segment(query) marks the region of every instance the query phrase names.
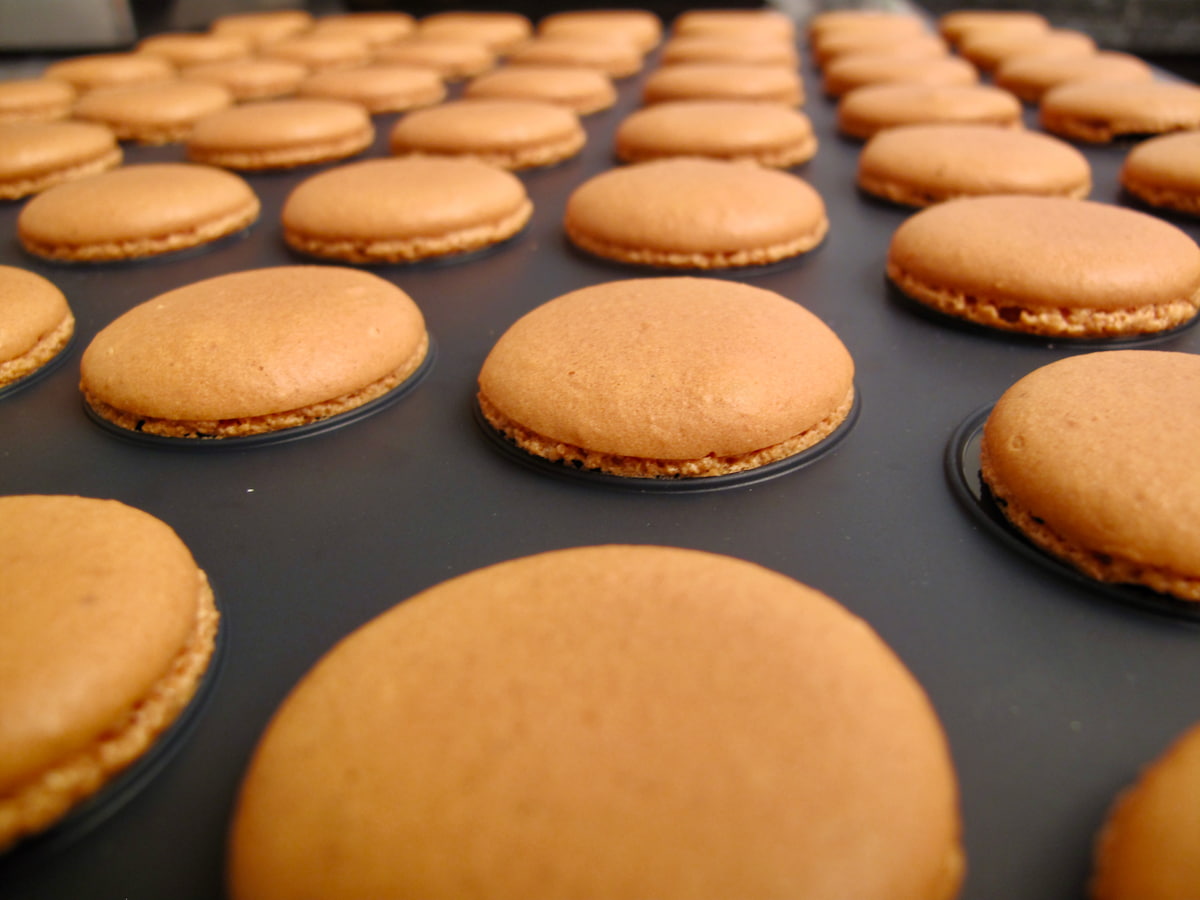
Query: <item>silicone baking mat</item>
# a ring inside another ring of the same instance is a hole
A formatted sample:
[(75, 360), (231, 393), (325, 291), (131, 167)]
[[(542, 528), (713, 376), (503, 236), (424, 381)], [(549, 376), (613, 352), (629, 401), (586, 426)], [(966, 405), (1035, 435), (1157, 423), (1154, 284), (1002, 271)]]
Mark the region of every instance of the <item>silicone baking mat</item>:
[[(862, 197), (853, 182), (859, 144), (836, 135), (833, 103), (820, 95), (818, 76), (806, 58), (807, 105), (821, 144), (815, 160), (795, 170), (821, 191), (832, 225), (820, 248), (785, 265), (713, 274), (774, 290), (810, 308), (839, 334), (855, 358), (860, 408), (852, 428), (829, 453), (777, 477), (714, 491), (641, 491), (549, 475), (497, 451), (472, 414), (475, 374), (497, 336), (524, 312), (571, 289), (608, 280), (664, 274), (589, 258), (567, 245), (560, 226), (566, 196), (585, 178), (615, 164), (611, 143), (617, 122), (637, 106), (644, 74), (621, 82), (618, 106), (585, 118), (589, 141), (581, 156), (554, 167), (520, 174), (536, 206), (528, 229), (499, 248), (460, 261), (371, 267), (406, 290), (422, 308), (437, 345), (437, 358), (416, 388), (362, 420), (291, 441), (212, 452), (144, 445), (115, 436), (85, 415), (77, 387), (79, 357), (93, 334), (123, 311), (168, 289), (225, 272), (304, 262), (283, 244), (278, 213), (289, 190), (314, 169), (247, 176), (263, 203), (262, 217), (248, 232), (198, 251), (127, 264), (59, 265), (25, 255), (14, 236), (19, 202), (0, 206), (0, 261), (41, 273), (63, 289), (78, 318), (78, 336), (64, 363), (34, 383), (0, 398), (0, 492), (111, 496), (161, 517), (185, 539), (222, 600), (225, 653), (219, 677), (187, 740), (152, 782), (96, 827), (46, 858), (23, 860), (20, 847), (0, 862), (0, 893), (9, 898), (213, 898), (222, 896), (225, 834), (241, 772), (270, 714), (295, 682), (340, 636), (425, 587), (496, 561), (561, 547), (614, 542), (651, 543), (698, 548), (752, 560), (813, 585), (861, 615), (885, 638), (926, 687), (944, 723), (960, 777), (968, 868), (965, 899), (1075, 900), (1085, 886), (1093, 836), (1111, 799), (1142, 765), (1199, 716), (1200, 636), (1194, 623), (1118, 602), (1013, 551), (972, 515), (949, 482), (943, 457), (958, 428), (1026, 371), (1095, 346), (1025, 340), (960, 328), (912, 311), (885, 284), (884, 261), (891, 232), (911, 211)], [(1094, 200), (1128, 204), (1115, 179), (1129, 142), (1083, 149), (1094, 167)], [(1200, 330), (1186, 329), (1150, 346), (1200, 353)], [(126, 148), (129, 163), (181, 159), (181, 148)], [(372, 155), (383, 156), (392, 116), (380, 116)], [(1200, 222), (1170, 218), (1196, 239)]]

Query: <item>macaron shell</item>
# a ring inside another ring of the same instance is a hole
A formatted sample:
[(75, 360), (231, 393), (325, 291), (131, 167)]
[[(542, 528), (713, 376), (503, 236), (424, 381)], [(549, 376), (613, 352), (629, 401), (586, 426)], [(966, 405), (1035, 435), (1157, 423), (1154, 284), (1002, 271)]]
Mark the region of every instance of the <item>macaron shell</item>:
[(296, 410), (353, 393), (404, 367), (415, 369), (426, 342), (424, 319), (410, 296), (371, 273), (337, 267), (296, 266), (251, 270), (204, 280), (165, 293), (131, 309), (99, 332), (85, 351), (81, 361), (81, 387), (85, 394), (132, 416), (184, 421), (243, 419)]
[(675, 100), (702, 99), (730, 99), (775, 102), (798, 106), (804, 101), (804, 85), (796, 69), (790, 66), (774, 66), (725, 63), (683, 63), (656, 69), (647, 76), (643, 86), (643, 99), (646, 104)]
[(537, 37), (519, 45), (506, 54), (505, 58), (508, 65), (573, 65), (600, 70), (614, 79), (635, 75), (643, 66), (643, 53), (631, 42), (614, 38), (593, 38), (565, 35)]
[(150, 54), (127, 53), (106, 53), (72, 57), (55, 62), (46, 67), (43, 74), (48, 78), (66, 81), (81, 93), (102, 87), (111, 87), (172, 81), (176, 76), (176, 67), (167, 60)]
[(1066, 29), (1051, 29), (1042, 33), (1034, 34), (1007, 32), (973, 32), (964, 36), (957, 44), (958, 52), (981, 69), (990, 72), (1008, 60), (1030, 55), (1087, 57), (1093, 55), (1097, 49), (1094, 39), (1083, 32)]
[(25, 78), (0, 81), (0, 123), (23, 121), (51, 121), (68, 117), (77, 93), (68, 81), (50, 78)]
[(516, 234), (532, 214), (532, 205), (522, 183), (511, 172), (471, 159), (411, 156), (403, 158), (361, 161), (316, 174), (296, 187), (284, 203), (282, 218), (286, 240), (300, 251), (357, 261), (413, 259), (478, 248)]
[(341, 99), (362, 104), (371, 114), (402, 111), (438, 103), (446, 97), (446, 90), (443, 80), (435, 71), (423, 67), (392, 65), (376, 65), (356, 69), (334, 70), (314, 74), (300, 83), (296, 92), (302, 97)]
[(198, 121), (188, 137), (187, 150), (189, 158), (197, 162), (249, 171), (274, 168), (286, 168), (347, 157), (365, 150), (374, 138), (375, 130), (369, 115), (360, 104), (327, 98), (294, 98), (245, 104), (209, 115)]
[(939, 32), (948, 39), (956, 43), (962, 40), (971, 32), (988, 33), (1002, 32), (1035, 35), (1044, 33), (1050, 29), (1049, 21), (1042, 14), (1029, 10), (978, 10), (962, 9), (948, 12), (940, 16), (937, 23)]
[(802, 113), (785, 105), (732, 101), (709, 101), (695, 100), (655, 104), (633, 112), (620, 123), (615, 136), (616, 152), (622, 160), (634, 162), (670, 156), (699, 156), (730, 160), (747, 159), (771, 166), (788, 167), (808, 161), (817, 153), (817, 142), (810, 120)]
[(632, 165), (604, 172), (582, 183), (568, 198), (563, 224), (570, 239), (585, 250), (627, 262), (693, 268), (766, 264), (810, 250), (822, 240), (829, 226), (822, 198), (806, 181), (788, 173), (751, 164), (689, 158), (675, 158)]
[(1200, 437), (1200, 417), (1194, 400), (1200, 390), (1200, 356), (1162, 351), (1113, 350), (1073, 357), (1037, 369), (1005, 391), (990, 415), (984, 429), (985, 478), (996, 493), (1038, 519), (1040, 528), (1094, 572), (1119, 564), (1130, 567), (1155, 587), (1154, 570), (1191, 582), (1191, 599), (1200, 600), (1200, 475), (1190, 459)]
[(418, 33), (416, 37), (378, 49), (375, 53), (375, 63), (416, 65), (434, 68), (448, 81), (460, 80), (480, 74), (493, 68), (498, 60), (495, 52), (483, 44), (467, 40), (435, 37), (422, 37)]
[(251, 52), (251, 43), (246, 39), (230, 35), (179, 32), (152, 35), (141, 40), (138, 44), (138, 52), (162, 56), (176, 66), (181, 67), (205, 63), (247, 58)]
[(143, 750), (189, 700), (212, 652), (217, 617), (206, 580), (185, 545), (165, 523), (119, 502), (75, 497), (11, 496), (0, 499), (0, 579), (4, 586), (0, 608), (0, 704), (6, 712), (0, 723), (0, 845), (47, 825), (82, 797), (94, 793), (104, 781)]
[(1096, 842), (1094, 867), (1090, 887), (1093, 900), (1168, 900), (1186, 896), (1200, 880), (1200, 857), (1193, 853), (1190, 837), (1200, 831), (1200, 727), (1192, 726), (1172, 743), (1163, 754), (1145, 767), (1135, 783), (1121, 793), (1111, 809)]
[(530, 20), (522, 14), (506, 11), (452, 11), (429, 14), (418, 21), (417, 28), (419, 36), (446, 38), (481, 44), (496, 52), (506, 52), (532, 36), (533, 30)]
[(852, 391), (854, 365), (837, 335), (806, 309), (774, 292), (720, 280), (679, 277), (611, 282), (566, 294), (528, 313), (507, 330), (487, 357), (480, 374), (480, 393), (505, 416), (551, 441), (561, 441), (591, 451), (650, 459), (677, 460), (739, 456), (771, 446), (808, 430), (835, 413)]
[(1022, 106), (1013, 94), (991, 85), (928, 85), (899, 83), (866, 85), (851, 91), (839, 100), (837, 111), (838, 129), (845, 135), (866, 139), (884, 128), (905, 125), (943, 123), (970, 123), (1022, 127)]
[(962, 877), (954, 777), (936, 718), (918, 684), (870, 629), (824, 595), (749, 563), (695, 551), (653, 547), (578, 548), (506, 562), (439, 585), (379, 616), (332, 649), (294, 689), (261, 739), (241, 789), (231, 834), (230, 885), (235, 900), (320, 896), (452, 898), (466, 896), (480, 883), (492, 898), (607, 897), (854, 897), (858, 900), (949, 900)]
[(660, 43), (663, 29), (662, 22), (656, 14), (647, 10), (629, 9), (599, 9), (595, 10), (565, 10), (542, 17), (538, 23), (537, 30), (540, 35), (563, 34), (596, 37), (618, 37), (630, 41), (643, 52), (648, 52)]
[(55, 285), (39, 275), (16, 267), (0, 266), (0, 375), (0, 386), (10, 383), (38, 369), (61, 351), (74, 332), (74, 317), (65, 297)]
[(166, 84), (144, 85), (98, 89), (88, 93), (75, 102), (74, 113), (75, 118), (107, 125), (121, 140), (131, 140), (146, 144), (159, 144), (184, 140), (198, 119), (227, 107), (233, 103), (233, 95), (225, 88), (217, 84), (191, 81), (175, 81)]
[(576, 67), (519, 66), (500, 68), (473, 78), (465, 87), (463, 97), (471, 99), (514, 99), (537, 100), (562, 104), (582, 116), (612, 107), (617, 99), (617, 92), (611, 78), (598, 70)]
[(259, 53), (264, 58), (284, 60), (303, 64), (312, 72), (356, 67), (368, 64), (372, 58), (372, 51), (364, 41), (350, 37), (307, 33), (271, 42), (260, 47)]
[(586, 135), (575, 112), (561, 106), (539, 101), (495, 99), (465, 99), (409, 113), (396, 123), (389, 136), (390, 149), (393, 154), (418, 153), (471, 157), (506, 168), (515, 169), (551, 164), (574, 155), (584, 146)]
[(793, 43), (782, 39), (778, 41), (749, 40), (705, 35), (675, 36), (664, 45), (660, 59), (661, 66), (692, 62), (725, 62), (743, 64), (789, 65), (796, 66), (799, 62), (799, 55)]
[(894, 233), (889, 252), (888, 271), (903, 284), (928, 287), (929, 291), (980, 298), (999, 307), (1056, 310), (1129, 311), (1174, 303), (1194, 308), (1200, 299), (1200, 249), (1183, 231), (1161, 220), (1130, 209), (1085, 201), (1040, 197), (994, 196), (955, 200), (925, 209), (905, 221)]
[(230, 91), (236, 102), (277, 98), (290, 95), (308, 74), (308, 69), (302, 65), (281, 60), (267, 60), (254, 58), (188, 66), (180, 71), (180, 77), (185, 80), (205, 81), (218, 84)]
[(672, 33), (677, 36), (688, 35), (717, 35), (747, 39), (774, 39), (793, 40), (795, 36), (795, 26), (792, 17), (782, 11), (771, 9), (688, 9), (678, 15), (672, 23)]
[(1200, 128), (1200, 87), (1182, 82), (1155, 82), (1142, 83), (1082, 83), (1064, 84), (1049, 91), (1042, 97), (1039, 109), (1041, 125), (1047, 130), (1073, 139), (1094, 142), (1107, 142), (1122, 134), (1147, 134)]
[(52, 122), (19, 122), (0, 124), (0, 199), (15, 199), (36, 193), (60, 182), (97, 174), (121, 164), (123, 153), (113, 133), (105, 126), (90, 123), (56, 121)]
[(830, 62), (823, 71), (822, 88), (828, 96), (839, 97), (855, 89), (874, 84), (896, 83), (934, 85), (973, 85), (979, 81), (978, 72), (969, 62), (957, 57), (921, 57), (881, 56), (867, 51), (844, 56)]
[(1025, 194), (1082, 198), (1091, 190), (1091, 169), (1086, 157), (1071, 145), (1047, 135), (999, 126), (969, 125), (915, 125), (887, 129), (873, 136), (860, 152), (857, 178), (859, 186), (871, 193), (899, 203), (923, 206), (957, 197), (990, 194)]
[(1200, 168), (1196, 163), (1200, 156), (1200, 135), (1192, 131), (1154, 137), (1139, 144), (1128, 152), (1120, 173), (1121, 184), (1129, 191), (1149, 203), (1195, 214), (1200, 214)]
[(1129, 54), (1106, 51), (1101, 51), (1089, 56), (1021, 55), (1001, 64), (994, 73), (993, 80), (996, 85), (1011, 91), (1025, 101), (1036, 103), (1049, 90), (1062, 84), (1078, 82), (1148, 82), (1154, 79), (1153, 70), (1143, 60)]
[(28, 201), (18, 217), (18, 234), (27, 251), (49, 258), (94, 261), (130, 258), (166, 252), (208, 242), (248, 226), (258, 216), (259, 200), (247, 183), (237, 176), (212, 167), (189, 164), (155, 163), (120, 167), (102, 174), (54, 186)]

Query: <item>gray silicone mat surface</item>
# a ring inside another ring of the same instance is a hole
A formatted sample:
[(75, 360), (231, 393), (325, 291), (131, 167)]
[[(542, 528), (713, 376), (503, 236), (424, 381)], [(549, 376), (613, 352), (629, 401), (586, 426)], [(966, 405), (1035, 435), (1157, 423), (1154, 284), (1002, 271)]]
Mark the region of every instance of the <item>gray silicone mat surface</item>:
[[(225, 652), (205, 705), (160, 771), (111, 814), (57, 845), (21, 846), (0, 861), (0, 893), (9, 898), (220, 898), (225, 837), (240, 774), (269, 716), (296, 680), (342, 635), (421, 589), (490, 563), (554, 548), (612, 542), (653, 543), (698, 548), (752, 560), (821, 589), (864, 618), (889, 642), (925, 686), (944, 722), (960, 777), (969, 871), (964, 900), (1069, 900), (1083, 896), (1093, 836), (1111, 799), (1142, 765), (1199, 716), (1200, 632), (1189, 618), (1154, 612), (1062, 574), (1017, 551), (976, 515), (961, 487), (955, 433), (1015, 380), (1039, 365), (1098, 346), (1050, 343), (962, 329), (917, 313), (890, 290), (882, 273), (890, 234), (910, 211), (867, 199), (853, 185), (858, 144), (838, 137), (814, 70), (805, 63), (809, 113), (821, 142), (817, 158), (796, 170), (819, 190), (829, 207), (831, 233), (814, 253), (767, 269), (715, 273), (779, 292), (810, 308), (840, 335), (855, 358), (862, 409), (852, 429), (828, 455), (777, 478), (716, 491), (635, 491), (545, 475), (496, 451), (471, 412), (475, 375), (496, 337), (524, 312), (566, 291), (607, 280), (663, 274), (589, 258), (567, 246), (560, 225), (566, 197), (584, 179), (614, 164), (611, 137), (619, 120), (637, 106), (642, 76), (620, 82), (619, 105), (585, 119), (590, 142), (578, 159), (521, 175), (536, 206), (529, 228), (499, 248), (464, 260), (371, 267), (407, 291), (422, 308), (438, 350), (432, 368), (414, 390), (371, 415), (332, 431), (269, 446), (213, 450), (147, 446), (114, 436), (85, 416), (77, 388), (79, 355), (95, 333), (121, 312), (165, 290), (229, 271), (305, 262), (282, 243), (278, 213), (289, 190), (314, 170), (248, 176), (263, 203), (262, 217), (247, 233), (200, 250), (125, 265), (57, 265), (27, 256), (15, 240), (16, 202), (0, 206), (0, 262), (35, 270), (62, 287), (78, 318), (78, 335), (64, 362), (34, 383), (0, 398), (0, 492), (113, 496), (173, 525), (209, 575), (224, 610)], [(1115, 177), (1129, 143), (1084, 148), (1095, 170), (1094, 200), (1127, 204)], [(1191, 328), (1148, 345), (1200, 353), (1200, 331)], [(129, 163), (181, 159), (181, 148), (129, 148)], [(384, 155), (391, 116), (381, 116), (373, 155)], [(1197, 239), (1200, 222), (1170, 218)]]

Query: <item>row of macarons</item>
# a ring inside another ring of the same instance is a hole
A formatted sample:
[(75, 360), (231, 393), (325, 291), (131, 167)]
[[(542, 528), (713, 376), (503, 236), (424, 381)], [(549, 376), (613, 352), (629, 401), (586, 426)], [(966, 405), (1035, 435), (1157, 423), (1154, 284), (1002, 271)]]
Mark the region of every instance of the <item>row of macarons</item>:
[[(1071, 147), (1044, 146), (1045, 136), (942, 127), (885, 131), (871, 140), (860, 158), (860, 183), (883, 196), (919, 205), (956, 198), (918, 212), (895, 232), (889, 266), (894, 281), (907, 293), (946, 311), (998, 327), (1056, 336), (1094, 337), (1162, 331), (1190, 321), (1196, 307), (1200, 249), (1179, 226), (1128, 207), (1076, 200), (1091, 184), (1086, 163), (1062, 177), (1058, 157), (1079, 161)], [(830, 227), (823, 198), (806, 180), (786, 170), (692, 157), (674, 157), (607, 169), (579, 184), (567, 198), (561, 223), (569, 240), (588, 253), (621, 262), (688, 271), (772, 264), (808, 252), (821, 243)], [(418, 155), (349, 162), (309, 175), (290, 191), (280, 214), (286, 244), (306, 255), (352, 263), (399, 262), (458, 254), (496, 244), (520, 232), (533, 214), (525, 184), (508, 171), (475, 159)], [(28, 201), (17, 218), (18, 235), (27, 251), (46, 258), (96, 261), (135, 258), (208, 242), (246, 228), (257, 218), (260, 202), (248, 182), (230, 171), (188, 163), (152, 163), (128, 166), (52, 187)], [(1165, 190), (1173, 183), (1148, 164), (1150, 188)], [(1159, 138), (1166, 150), (1194, 141), (1191, 134)], [(1151, 158), (1159, 145), (1145, 144), (1130, 159)], [(1074, 265), (1067, 271), (1057, 262), (1069, 251)], [(1071, 277), (1074, 270), (1094, 273), (1090, 281)], [(1137, 283), (1136, 291), (1112, 288)]]
[[(233, 897), (297, 896), (317, 882), (332, 895), (367, 882), (369, 895), (422, 875), (424, 891), (478, 877), (498, 885), (552, 876), (575, 889), (608, 885), (608, 865), (623, 874), (649, 838), (666, 866), (636, 867), (657, 896), (674, 896), (679, 864), (720, 884), (836, 884), (851, 897), (955, 897), (965, 872), (956, 776), (941, 727), (918, 682), (871, 629), (827, 596), (747, 562), (690, 550), (646, 546), (567, 549), (503, 563), (440, 584), (366, 622), (307, 672), (265, 728), (242, 783), (231, 825), (229, 875)], [(124, 503), (79, 497), (0, 497), (0, 552), (14, 597), (38, 596), (37, 604), (6, 604), (16, 623), (0, 631), (10, 671), (6, 727), (15, 748), (3, 775), (18, 788), (0, 801), (0, 849), (53, 826), (147, 752), (188, 706), (213, 662), (220, 618), (207, 577), (169, 525)], [(1038, 368), (1005, 392), (985, 423), (983, 475), (1016, 527), (1099, 579), (1134, 580), (1195, 603), (1200, 576), (1194, 557), (1196, 522), (1182, 523), (1171, 511), (1196, 500), (1190, 450), (1200, 438), (1200, 418), (1180, 415), (1200, 388), (1200, 361), (1192, 353), (1109, 351), (1072, 357)], [(1092, 895), (1100, 900), (1141, 900), (1163, 884), (1196, 883), (1189, 828), (1200, 757), (1200, 727), (1185, 734), (1115, 802), (1097, 840)], [(616, 837), (661, 818), (738, 826), (715, 853), (702, 851), (686, 827), (656, 828), (631, 846)], [(438, 867), (443, 838), (458, 847), (463, 819), (491, 851), (517, 840), (526, 853), (490, 852)], [(104, 659), (98, 691), (48, 691), (73, 664)], [(486, 747), (515, 730), (539, 738), (505, 743), (505, 766), (484, 768), (461, 748)], [(520, 814), (533, 800), (555, 827), (532, 841)], [(646, 792), (614, 746), (635, 737), (637, 772), (649, 773), (658, 789)], [(663, 285), (643, 282), (603, 298), (645, 305)], [(772, 842), (753, 826), (765, 818), (786, 834), (787, 853), (763, 853)], [(138, 653), (111, 653), (132, 619), (140, 622)], [(343, 810), (370, 826), (342, 846)], [(333, 843), (337, 862), (305, 865), (315, 847)], [(757, 288), (715, 282), (708, 301)], [(796, 848), (824, 847), (817, 869)], [(591, 850), (581, 868), (572, 841), (585, 838)], [(831, 821), (845, 832), (833, 847), (825, 845)], [(768, 816), (773, 808), (793, 812), (802, 797), (806, 815)], [(615, 795), (622, 800), (618, 818), (602, 816)], [(548, 836), (583, 827), (566, 845)], [(42, 725), (49, 707), (61, 726), (49, 732)], [(1153, 514), (1166, 511), (1172, 527), (1158, 527)], [(562, 784), (544, 777), (567, 766)], [(580, 712), (602, 702), (603, 717)], [(445, 709), (463, 710), (446, 727)]]
[[(98, 89), (162, 82), (182, 77), (212, 81), (229, 89), (237, 99), (264, 99), (293, 93), (306, 75), (379, 63), (427, 69), (450, 81), (476, 75), (493, 68), (501, 58), (513, 64), (580, 67), (615, 77), (629, 76), (641, 69), (643, 54), (659, 42), (663, 24), (649, 12), (628, 10), (619, 12), (574, 12), (551, 15), (541, 22), (535, 40), (529, 20), (516, 13), (447, 13), (432, 15), (417, 23), (404, 13), (349, 14), (321, 17), (299, 38), (292, 31), (306, 19), (292, 11), (227, 16), (216, 20), (208, 33), (171, 33), (148, 36), (131, 52), (95, 54), (65, 59), (45, 67), (43, 83), (8, 84), (0, 94), (0, 117), (65, 115), (75, 95)], [(762, 16), (723, 15), (710, 11), (684, 15), (675, 21), (669, 61), (716, 61), (748, 52), (751, 63), (759, 45), (749, 37), (757, 31), (738, 27)], [(623, 58), (607, 62), (602, 53), (632, 48), (632, 62)], [(321, 50), (358, 49), (344, 58), (323, 58)], [(790, 42), (778, 59), (795, 64), (795, 45)], [(772, 31), (782, 24), (790, 35), (791, 20), (772, 14)], [(470, 55), (458, 59), (456, 48)]]

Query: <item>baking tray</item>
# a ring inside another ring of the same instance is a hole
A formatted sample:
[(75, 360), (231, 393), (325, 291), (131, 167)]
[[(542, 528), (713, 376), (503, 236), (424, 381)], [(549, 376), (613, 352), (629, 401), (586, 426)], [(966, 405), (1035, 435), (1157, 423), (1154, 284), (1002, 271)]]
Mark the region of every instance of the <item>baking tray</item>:
[[(806, 61), (809, 113), (821, 141), (817, 157), (797, 170), (821, 192), (829, 208), (832, 229), (820, 248), (787, 264), (715, 274), (780, 292), (810, 308), (839, 334), (855, 357), (861, 408), (852, 428), (830, 453), (779, 477), (713, 491), (641, 491), (552, 476), (508, 458), (483, 435), (472, 411), (476, 373), (495, 339), (522, 313), (566, 291), (608, 280), (660, 274), (587, 257), (566, 244), (560, 225), (566, 197), (583, 179), (612, 165), (613, 129), (637, 105), (643, 75), (621, 82), (618, 106), (584, 119), (590, 140), (578, 159), (520, 175), (536, 206), (529, 228), (500, 248), (460, 261), (370, 267), (408, 292), (422, 308), (437, 346), (436, 360), (415, 389), (366, 418), (301, 439), (218, 452), (143, 445), (110, 434), (85, 415), (77, 387), (79, 357), (94, 333), (126, 309), (166, 290), (225, 272), (302, 262), (282, 242), (278, 213), (289, 190), (314, 170), (248, 176), (263, 203), (262, 218), (247, 232), (201, 250), (126, 265), (56, 265), (23, 254), (14, 236), (19, 203), (0, 206), (0, 261), (43, 274), (65, 291), (78, 319), (78, 336), (65, 362), (41, 379), (0, 399), (0, 493), (72, 493), (121, 499), (170, 523), (186, 541), (222, 599), (225, 647), (221, 671), (186, 741), (151, 782), (95, 827), (52, 854), (10, 853), (0, 864), (0, 893), (7, 898), (220, 898), (223, 894), (224, 842), (236, 789), (253, 747), (272, 712), (299, 677), (344, 634), (421, 589), (490, 563), (556, 548), (612, 542), (651, 543), (703, 549), (756, 561), (824, 591), (870, 622), (924, 684), (944, 723), (959, 774), (969, 869), (963, 899), (1073, 900), (1083, 895), (1094, 835), (1114, 794), (1200, 714), (1200, 633), (1195, 622), (1126, 604), (1016, 552), (973, 514), (945, 462), (962, 425), (1030, 369), (1097, 346), (1022, 339), (962, 328), (917, 313), (888, 288), (883, 273), (889, 236), (911, 211), (865, 198), (853, 186), (858, 144), (835, 135), (833, 103), (819, 95), (817, 74)], [(1082, 148), (1094, 167), (1096, 200), (1129, 204), (1115, 180), (1129, 143)], [(1200, 353), (1200, 329), (1186, 329), (1149, 345)], [(181, 159), (181, 148), (127, 148), (128, 162)], [(372, 155), (383, 156), (392, 116), (381, 116)], [(1168, 217), (1196, 239), (1200, 222)]]

